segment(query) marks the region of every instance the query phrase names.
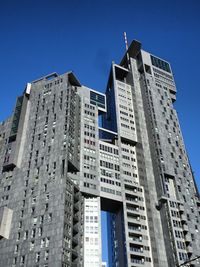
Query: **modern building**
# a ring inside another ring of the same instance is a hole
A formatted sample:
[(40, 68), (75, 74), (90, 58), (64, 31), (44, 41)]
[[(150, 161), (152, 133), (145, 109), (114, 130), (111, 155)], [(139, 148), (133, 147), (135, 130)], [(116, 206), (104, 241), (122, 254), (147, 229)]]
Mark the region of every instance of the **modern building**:
[(98, 230), (101, 229), (100, 204), (100, 199), (99, 197), (96, 197), (92, 198), (85, 198), (84, 201), (84, 232), (84, 266), (93, 267), (97, 267), (101, 266), (102, 259), (101, 254), (101, 231)]
[(112, 63), (105, 94), (82, 85), (71, 71), (62, 75), (54, 73), (27, 84), (22, 96), (17, 99), (16, 106), (12, 116), (0, 125), (0, 174), (1, 178), (0, 197), (0, 218), (7, 222), (7, 227), (0, 226), (0, 266), (11, 267), (23, 266), (74, 267), (104, 267), (101, 257), (104, 244), (101, 237), (101, 210), (107, 211), (108, 249), (108, 267), (171, 267), (178, 266), (190, 260), (190, 266), (200, 266), (195, 258), (199, 256), (200, 238), (200, 226), (199, 222), (200, 208), (200, 198), (185, 148), (174, 104), (176, 100), (176, 88), (170, 64), (164, 60), (142, 50), (139, 41), (133, 41), (119, 64)]

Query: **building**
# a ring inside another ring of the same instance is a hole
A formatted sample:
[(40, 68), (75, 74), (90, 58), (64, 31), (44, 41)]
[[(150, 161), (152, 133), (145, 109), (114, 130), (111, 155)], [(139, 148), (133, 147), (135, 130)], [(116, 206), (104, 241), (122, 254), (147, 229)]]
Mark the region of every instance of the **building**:
[(94, 198), (85, 198), (84, 201), (84, 254), (84, 266), (93, 267), (97, 266), (98, 267), (100, 266), (102, 261), (101, 258), (101, 231), (98, 230), (101, 229), (100, 204), (100, 200), (99, 196)]
[[(9, 237), (1, 239), (1, 253), (0, 266), (77, 266), (82, 264), (83, 259), (82, 255), (83, 245), (81, 241), (83, 233), (83, 221), (82, 212), (84, 203), (79, 189), (70, 179), (68, 173), (77, 171), (79, 166), (78, 161), (79, 123), (79, 100), (75, 90), (75, 85), (80, 85), (73, 74), (69, 73), (59, 77), (54, 74), (28, 84), (22, 96), (17, 99), (14, 115), (1, 125), (1, 207), (6, 206), (13, 211)], [(70, 99), (67, 103), (64, 99)]]
[[(109, 267), (132, 267), (143, 266), (165, 267), (178, 266), (199, 256), (200, 238), (199, 230), (200, 199), (191, 168), (185, 149), (176, 111), (173, 104), (176, 100), (176, 88), (170, 64), (164, 60), (142, 50), (139, 41), (133, 41), (119, 64), (112, 63), (111, 69), (105, 94), (82, 85), (71, 71), (62, 75), (54, 73), (41, 78), (28, 84), (22, 96), (18, 98), (13, 115), (0, 125), (0, 160), (1, 186), (0, 191), (1, 209), (8, 208), (12, 215), (6, 217), (9, 227), (0, 239), (0, 266), (30, 266), (67, 267), (71, 266), (98, 267), (103, 265), (101, 258), (102, 251), (101, 236), (101, 210), (107, 211), (109, 254)], [(196, 261), (191, 261), (190, 266), (200, 266)]]

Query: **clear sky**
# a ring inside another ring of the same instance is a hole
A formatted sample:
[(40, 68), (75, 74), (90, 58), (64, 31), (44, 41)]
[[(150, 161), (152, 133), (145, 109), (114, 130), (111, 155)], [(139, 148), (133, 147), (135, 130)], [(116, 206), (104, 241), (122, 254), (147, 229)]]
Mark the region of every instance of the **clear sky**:
[(141, 41), (143, 49), (156, 55), (170, 62), (174, 73), (178, 91), (176, 107), (179, 117), (186, 146), (197, 182), (200, 188), (200, 159), (199, 155), (200, 145), (200, 82), (200, 0), (194, 0), (139, 0), (95, 0), (0, 0), (0, 91), (0, 121), (6, 119), (14, 108), (16, 96), (20, 95), (27, 83), (44, 75), (55, 71), (61, 74), (72, 69), (81, 83), (97, 90), (104, 91), (106, 84), (111, 61), (119, 62), (125, 51), (123, 32), (126, 31), (129, 43), (134, 39)]

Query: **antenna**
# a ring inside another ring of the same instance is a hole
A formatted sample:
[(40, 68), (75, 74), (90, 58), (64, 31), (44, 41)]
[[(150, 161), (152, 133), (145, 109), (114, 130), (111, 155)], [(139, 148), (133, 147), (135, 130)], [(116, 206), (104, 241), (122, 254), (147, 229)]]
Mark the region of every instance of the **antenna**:
[(130, 69), (130, 59), (128, 51), (128, 44), (126, 32), (124, 32), (124, 37), (126, 50), (127, 64), (127, 68)]
[(126, 32), (124, 32), (124, 38), (125, 42), (126, 52), (128, 49), (128, 44)]

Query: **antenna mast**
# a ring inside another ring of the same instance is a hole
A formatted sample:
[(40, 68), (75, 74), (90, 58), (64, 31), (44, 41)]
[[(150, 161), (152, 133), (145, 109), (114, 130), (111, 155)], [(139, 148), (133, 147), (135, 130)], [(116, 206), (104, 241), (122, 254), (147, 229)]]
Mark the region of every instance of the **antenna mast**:
[(124, 32), (124, 38), (125, 42), (126, 52), (128, 49), (128, 44), (126, 32)]
[(127, 64), (127, 68), (130, 69), (130, 59), (128, 51), (128, 42), (126, 32), (124, 32), (124, 38), (126, 50)]

